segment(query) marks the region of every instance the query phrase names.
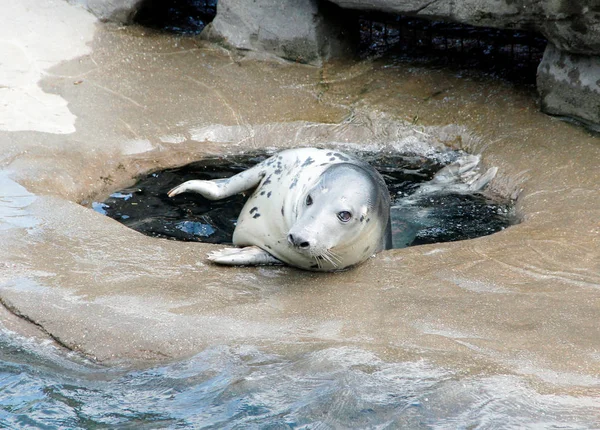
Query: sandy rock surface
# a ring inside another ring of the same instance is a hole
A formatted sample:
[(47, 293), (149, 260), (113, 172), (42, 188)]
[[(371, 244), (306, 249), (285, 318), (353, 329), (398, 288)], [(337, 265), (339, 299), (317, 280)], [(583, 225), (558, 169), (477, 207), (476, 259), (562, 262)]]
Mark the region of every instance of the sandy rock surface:
[[(32, 65), (17, 61), (2, 64), (15, 81), (28, 78), (29, 95), (38, 92), (54, 101), (30, 105), (9, 123), (0, 124), (0, 296), (6, 323), (15, 331), (49, 337), (62, 345), (105, 363), (174, 359), (193, 355), (212, 345), (253, 344), (278, 353), (346, 345), (373, 351), (387, 360), (424, 359), (467, 374), (509, 373), (528, 376), (545, 390), (597, 393), (600, 386), (600, 190), (600, 140), (585, 130), (538, 113), (533, 93), (484, 77), (408, 65), (373, 62), (328, 64), (321, 68), (238, 57), (206, 42), (96, 24), (85, 25), (77, 37), (68, 36), (74, 48), (47, 62), (26, 51)], [(485, 165), (500, 168), (492, 187), (515, 198), (522, 223), (495, 235), (475, 240), (386, 251), (354, 270), (320, 275), (283, 267), (225, 268), (207, 264), (205, 254), (217, 246), (150, 239), (80, 204), (100, 201), (142, 172), (184, 164), (206, 155), (234, 153), (251, 149), (319, 145), (351, 149), (423, 150), (445, 144), (482, 154)], [(90, 18), (85, 11), (46, 9), (22, 19), (86, 23)], [(0, 107), (13, 102), (5, 90)], [(25, 33), (13, 32), (12, 47)], [(41, 38), (59, 37), (49, 29)]]

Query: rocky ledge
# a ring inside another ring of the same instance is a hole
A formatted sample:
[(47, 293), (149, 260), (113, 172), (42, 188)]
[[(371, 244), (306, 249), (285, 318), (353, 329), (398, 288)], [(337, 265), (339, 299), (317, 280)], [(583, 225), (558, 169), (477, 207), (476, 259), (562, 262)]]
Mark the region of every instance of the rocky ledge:
[[(202, 37), (221, 43), (228, 47), (246, 51), (267, 52), (292, 61), (318, 65), (328, 58), (346, 55), (352, 45), (352, 31), (348, 27), (348, 11), (372, 11), (456, 22), (477, 26), (507, 29), (535, 31), (544, 35), (549, 42), (538, 72), (537, 86), (541, 97), (541, 108), (545, 113), (577, 119), (594, 129), (600, 128), (600, 58), (600, 3), (589, 0), (545, 0), (533, 2), (525, 0), (340, 0), (257, 0), (250, 2), (243, 0), (219, 0), (215, 20), (204, 29)], [(70, 0), (82, 4), (104, 21), (130, 22), (144, 0)]]

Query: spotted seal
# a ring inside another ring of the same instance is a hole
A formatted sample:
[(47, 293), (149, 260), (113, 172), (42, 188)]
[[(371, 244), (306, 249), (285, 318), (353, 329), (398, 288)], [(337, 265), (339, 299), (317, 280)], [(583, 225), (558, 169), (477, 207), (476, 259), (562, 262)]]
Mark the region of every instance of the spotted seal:
[(198, 180), (187, 181), (169, 191), (170, 197), (186, 192), (196, 192), (211, 200), (217, 200), (251, 189), (255, 189), (240, 213), (233, 236), (233, 244), (239, 248), (229, 248), (209, 254), (209, 261), (228, 265), (249, 265), (286, 263), (299, 268), (317, 271), (331, 271), (344, 269), (362, 262), (381, 250), (391, 248), (390, 199), (389, 192), (381, 175), (370, 165), (350, 155), (333, 150), (310, 148), (299, 148), (280, 152), (253, 167), (230, 178), (210, 181)]

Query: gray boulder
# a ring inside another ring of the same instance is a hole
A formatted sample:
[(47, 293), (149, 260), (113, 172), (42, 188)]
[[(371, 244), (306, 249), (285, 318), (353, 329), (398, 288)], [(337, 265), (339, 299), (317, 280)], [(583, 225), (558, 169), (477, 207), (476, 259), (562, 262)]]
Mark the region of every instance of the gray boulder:
[(86, 8), (102, 21), (109, 22), (126, 23), (130, 23), (135, 13), (138, 9), (142, 1), (143, 0), (69, 0), (70, 3), (79, 4)]
[(348, 51), (349, 38), (345, 37), (343, 27), (330, 11), (319, 6), (317, 0), (255, 0), (251, 2), (243, 0), (218, 0), (216, 18), (203, 30), (202, 37), (236, 49), (267, 52), (288, 60), (317, 65), (321, 64), (323, 59)]
[(330, 0), (343, 8), (385, 12), (441, 20), (452, 21), (477, 26), (510, 29), (533, 30), (541, 32), (557, 47), (566, 51), (584, 54), (596, 54), (600, 52), (600, 0), (544, 0), (538, 1), (522, 0), (380, 0)]
[(600, 131), (600, 57), (576, 54), (561, 51), (552, 44), (548, 44), (542, 61), (538, 69), (537, 87), (541, 98), (541, 107), (544, 112), (555, 115), (572, 117), (581, 121), (595, 129)]
[(600, 0), (547, 0), (539, 3), (542, 13), (535, 27), (544, 34), (553, 45), (563, 51), (579, 54), (600, 55)]
[(539, 12), (539, 8), (533, 7), (530, 0), (415, 0), (330, 0), (343, 8), (376, 11), (440, 20), (451, 21), (479, 26), (485, 26), (499, 28), (530, 28), (534, 23)]

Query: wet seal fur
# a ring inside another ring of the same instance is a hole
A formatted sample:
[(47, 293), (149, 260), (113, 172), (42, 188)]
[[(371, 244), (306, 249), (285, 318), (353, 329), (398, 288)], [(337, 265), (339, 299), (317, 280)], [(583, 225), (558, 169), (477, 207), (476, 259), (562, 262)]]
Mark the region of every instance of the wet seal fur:
[(389, 192), (381, 175), (370, 165), (349, 155), (333, 150), (311, 148), (290, 149), (276, 154), (255, 166), (230, 178), (211, 181), (195, 180), (187, 181), (168, 192), (169, 197), (185, 192), (196, 192), (211, 200), (221, 199), (251, 189), (255, 189), (240, 213), (233, 236), (233, 243), (237, 248), (227, 248), (210, 254), (208, 259), (218, 264), (232, 265), (287, 264), (307, 270), (322, 271), (341, 270), (363, 262), (376, 253), (391, 246), (390, 201)]

